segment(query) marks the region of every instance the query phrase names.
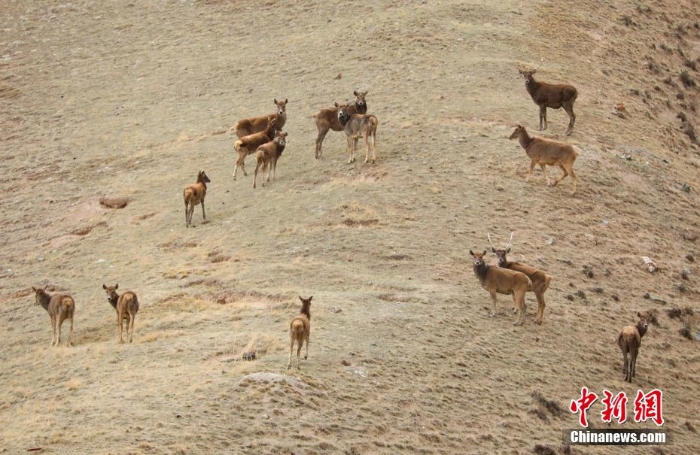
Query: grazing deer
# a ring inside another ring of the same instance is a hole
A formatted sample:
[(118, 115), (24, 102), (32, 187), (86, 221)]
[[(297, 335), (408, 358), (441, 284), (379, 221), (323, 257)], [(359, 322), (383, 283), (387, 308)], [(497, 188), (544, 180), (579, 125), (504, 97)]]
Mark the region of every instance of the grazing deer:
[(211, 182), (204, 170), (200, 170), (197, 177), (197, 181), (195, 184), (189, 185), (185, 188), (183, 192), (185, 206), (186, 224), (188, 228), (192, 221), (193, 212), (195, 206), (201, 203), (203, 215), (203, 219), (206, 220), (205, 211), (204, 199), (206, 195), (207, 188), (206, 184)]
[(350, 156), (348, 163), (355, 162), (355, 152), (359, 138), (363, 137), (366, 147), (366, 156), (365, 163), (369, 162), (370, 143), (371, 141), (372, 155), (372, 163), (376, 162), (376, 134), (378, 123), (377, 117), (373, 115), (361, 114), (348, 114), (347, 105), (342, 105), (335, 103), (338, 110), (338, 121), (343, 126), (347, 139), (348, 152)]
[(276, 128), (282, 129), (286, 122), (286, 105), (289, 100), (279, 101), (274, 98), (274, 103), (276, 106), (276, 113), (263, 116), (245, 119), (238, 121), (233, 128), (237, 137), (240, 138), (263, 131), (267, 128), (270, 120), (274, 118), (276, 121)]
[[(531, 161), (529, 172), (526, 181), (529, 181), (533, 174), (535, 165), (539, 164), (543, 172), (548, 186), (555, 186), (566, 177), (570, 175), (572, 182), (572, 188), (571, 195), (575, 194), (576, 190), (577, 178), (572, 167), (579, 154), (578, 150), (572, 145), (539, 137), (530, 137), (525, 127), (521, 125), (518, 125), (509, 138), (510, 140), (517, 139)], [(564, 172), (561, 177), (551, 183), (546, 172), (546, 165), (557, 166)]]
[(286, 146), (286, 141), (287, 133), (279, 131), (275, 134), (275, 138), (271, 141), (259, 146), (256, 153), (257, 163), (254, 175), (254, 181), (253, 188), (256, 188), (256, 182), (258, 171), (262, 166), (262, 174), (264, 174), (268, 169), (267, 178), (263, 180), (262, 186), (265, 186), (265, 181), (269, 182), (270, 174), (272, 171), (274, 180), (276, 176), (276, 164)]
[(70, 295), (64, 294), (58, 294), (50, 295), (42, 288), (37, 288), (31, 287), (35, 294), (35, 298), (36, 304), (41, 305), (48, 313), (51, 319), (52, 331), (52, 335), (51, 346), (58, 346), (60, 341), (62, 324), (66, 319), (70, 319), (70, 328), (69, 337), (67, 343), (69, 346), (73, 346), (73, 327), (75, 307), (74, 299)]
[[(322, 158), (322, 143), (329, 130), (337, 131), (341, 131), (345, 128), (339, 123), (338, 116), (338, 108), (336, 102), (336, 107), (321, 109), (318, 113), (314, 115), (315, 122), (318, 130), (318, 135), (316, 141), (315, 156), (316, 160)], [(346, 109), (347, 115), (360, 114), (365, 114), (367, 111), (366, 97), (367, 91), (359, 92), (354, 90), (356, 100), (349, 104)]]
[(266, 129), (262, 131), (245, 136), (242, 138), (235, 141), (234, 146), (237, 157), (237, 159), (233, 174), (234, 181), (236, 180), (237, 168), (241, 168), (245, 176), (247, 176), (244, 164), (244, 161), (247, 156), (254, 153), (259, 146), (273, 140), (278, 129), (276, 118), (271, 118), (268, 122)]
[(492, 301), (492, 311), (489, 316), (495, 316), (496, 312), (496, 306), (497, 294), (509, 294), (513, 296), (514, 305), (518, 313), (518, 317), (514, 325), (523, 325), (524, 315), (525, 293), (532, 290), (532, 282), (524, 273), (490, 266), (486, 264), (483, 258), (486, 254), (486, 250), (481, 253), (475, 253), (470, 250), (470, 254), (474, 257), (473, 268), (474, 272), (482, 287), (490, 293)]
[[(636, 373), (636, 363), (641, 342), (642, 337), (646, 334), (648, 327), (650, 321), (654, 315), (656, 310), (652, 310), (642, 313), (636, 312), (639, 319), (636, 325), (625, 326), (620, 332), (617, 339), (617, 343), (623, 354), (623, 373), (627, 382), (631, 382)], [(628, 353), (629, 355), (629, 363), (628, 360)]]
[(107, 294), (107, 299), (116, 311), (117, 315), (118, 334), (119, 334), (118, 342), (123, 344), (123, 325), (126, 323), (127, 336), (131, 344), (134, 328), (135, 318), (139, 308), (139, 302), (135, 293), (131, 291), (127, 291), (120, 295), (116, 292), (118, 288), (118, 283), (113, 286), (107, 286), (103, 284), (103, 288)]
[(533, 100), (539, 107), (540, 131), (547, 129), (546, 108), (556, 109), (563, 108), (570, 117), (570, 121), (565, 134), (570, 135), (573, 129), (576, 117), (573, 111), (573, 105), (577, 97), (577, 91), (574, 86), (566, 84), (553, 84), (535, 81), (533, 76), (539, 67), (529, 70), (523, 68), (519, 68), (520, 74), (524, 77), (526, 88)]
[(544, 298), (544, 294), (550, 284), (552, 277), (546, 273), (538, 270), (533, 267), (527, 265), (519, 262), (508, 261), (506, 256), (511, 250), (512, 241), (514, 233), (512, 233), (508, 244), (505, 248), (499, 249), (495, 248), (491, 242), (490, 237), (490, 233), (487, 234), (489, 243), (492, 248), (492, 252), (497, 255), (499, 267), (524, 273), (531, 280), (532, 286), (532, 290), (536, 297), (538, 304), (538, 308), (535, 320), (536, 324), (542, 324), (544, 319), (544, 311), (546, 306)]
[(297, 369), (300, 369), (300, 352), (305, 340), (306, 344), (306, 353), (304, 357), (305, 361), (308, 357), (308, 350), (310, 330), (310, 307), (313, 296), (311, 296), (307, 299), (298, 296), (302, 303), (302, 307), (299, 315), (292, 320), (290, 324), (290, 348), (289, 359), (287, 369), (291, 369), (292, 355), (295, 341), (297, 345)]

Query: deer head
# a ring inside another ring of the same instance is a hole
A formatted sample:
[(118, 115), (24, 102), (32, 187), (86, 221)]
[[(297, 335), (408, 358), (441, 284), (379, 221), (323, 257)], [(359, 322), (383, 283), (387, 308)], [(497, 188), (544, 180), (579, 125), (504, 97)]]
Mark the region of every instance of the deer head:
[(474, 260), (473, 264), (475, 267), (479, 267), (486, 264), (483, 258), (487, 253), (486, 249), (481, 253), (477, 252), (475, 253), (471, 250), (470, 249), (469, 253), (473, 256)]
[(281, 131), (277, 131), (275, 136), (274, 141), (281, 146), (286, 146), (286, 138), (288, 134), (287, 132)]
[(490, 237), (490, 233), (486, 234), (493, 253), (497, 255), (498, 261), (498, 266), (504, 266), (507, 262), (506, 255), (511, 251), (512, 241), (514, 234), (512, 231), (508, 245), (504, 248), (498, 249), (492, 244)]
[(107, 296), (107, 300), (114, 306), (115, 306), (119, 297), (116, 291), (118, 288), (118, 283), (113, 286), (108, 286), (104, 284), (103, 283), (103, 288), (106, 292)]
[(361, 108), (365, 106), (366, 102), (365, 98), (367, 93), (369, 92), (365, 91), (361, 92), (355, 91), (353, 93), (356, 97), (356, 105)]
[(519, 124), (518, 123), (515, 129), (511, 135), (509, 136), (509, 140), (512, 140), (517, 138), (525, 131), (525, 127)]
[(345, 125), (350, 116), (347, 112), (346, 109), (348, 105), (347, 103), (343, 104), (339, 104), (340, 103), (334, 103), (336, 108), (338, 108), (337, 114), (339, 122), (341, 125)]
[(203, 169), (198, 172), (197, 182), (210, 183), (210, 180)]
[(288, 102), (288, 98), (283, 101), (278, 101), (274, 98), (274, 103), (277, 107), (277, 113), (280, 117), (281, 116), (285, 115), (286, 111), (286, 105)]

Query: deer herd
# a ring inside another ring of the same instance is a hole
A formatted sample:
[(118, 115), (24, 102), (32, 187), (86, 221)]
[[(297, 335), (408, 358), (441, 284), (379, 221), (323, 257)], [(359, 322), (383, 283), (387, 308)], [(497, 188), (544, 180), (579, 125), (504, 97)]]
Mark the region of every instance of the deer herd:
[[(496, 248), (491, 241), (491, 235), (487, 232), (487, 240), (498, 261), (496, 267), (485, 263), (487, 252), (469, 251), (473, 259), (473, 271), (480, 285), (490, 293), (492, 304), (491, 318), (496, 315), (497, 294), (512, 295), (516, 318), (515, 325), (523, 325), (526, 313), (526, 293), (533, 293), (538, 303), (535, 324), (544, 324), (545, 295), (553, 276), (532, 266), (507, 260), (506, 254), (510, 254), (514, 232), (505, 248)], [(261, 169), (262, 187), (270, 180), (270, 173), (275, 178), (277, 162), (285, 149), (287, 133), (281, 130), (287, 123), (287, 99), (280, 101), (274, 99), (275, 113), (239, 120), (232, 129), (237, 138), (234, 143), (236, 159), (232, 176), (235, 181), (239, 167), (246, 177), (245, 158), (253, 154), (257, 157), (252, 187), (257, 188), (257, 175)], [(350, 103), (334, 103), (333, 107), (322, 109), (313, 116), (318, 132), (315, 144), (315, 159), (322, 159), (322, 142), (329, 131), (344, 131), (347, 141), (348, 163), (354, 163), (358, 140), (363, 139), (365, 146), (365, 163), (376, 163), (376, 138), (378, 123), (377, 117), (367, 113), (366, 91), (354, 91), (355, 100)], [(540, 166), (548, 186), (555, 186), (567, 176), (571, 178), (571, 195), (575, 194), (577, 179), (573, 166), (580, 152), (573, 145), (541, 137), (531, 137), (524, 126), (517, 124), (509, 139), (517, 139), (531, 162), (526, 181), (531, 178), (536, 165)], [(574, 86), (566, 84), (552, 84), (535, 80), (533, 76), (539, 67), (530, 69), (519, 67), (519, 72), (524, 78), (527, 92), (539, 107), (539, 130), (547, 129), (547, 108), (556, 109), (563, 108), (570, 120), (565, 135), (570, 135), (573, 131), (576, 117), (572, 108), (579, 94)], [(76, 304), (70, 295), (59, 293), (50, 296), (43, 288), (33, 288), (36, 302), (49, 313), (52, 327), (52, 347), (59, 344), (63, 322), (70, 319), (70, 332), (67, 343), (73, 345), (73, 323)], [(623, 354), (625, 380), (630, 382), (635, 375), (636, 362), (642, 338), (655, 311), (637, 313), (639, 320), (637, 324), (624, 327), (617, 338), (617, 343)], [(109, 302), (116, 312), (119, 344), (124, 342), (123, 327), (126, 326), (126, 337), (132, 343), (136, 315), (139, 309), (139, 300), (133, 291), (117, 294), (118, 284), (111, 286), (103, 285)], [(297, 344), (297, 368), (300, 369), (300, 353), (305, 343), (307, 359), (310, 330), (310, 308), (312, 297), (306, 299), (299, 297), (302, 303), (301, 312), (289, 323), (290, 349), (287, 369), (291, 368), (293, 349)], [(207, 220), (204, 202), (210, 180), (204, 170), (199, 170), (196, 183), (187, 186), (183, 191), (186, 227), (191, 225), (195, 206), (201, 203), (203, 220)], [(551, 183), (545, 166), (558, 166), (564, 173)]]

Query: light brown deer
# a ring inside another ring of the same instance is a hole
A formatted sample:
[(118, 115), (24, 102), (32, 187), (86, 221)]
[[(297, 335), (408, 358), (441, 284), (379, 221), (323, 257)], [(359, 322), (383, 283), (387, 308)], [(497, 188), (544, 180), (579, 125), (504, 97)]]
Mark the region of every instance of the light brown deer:
[(204, 199), (206, 195), (207, 189), (206, 184), (211, 182), (204, 170), (200, 170), (197, 177), (197, 181), (195, 184), (189, 185), (184, 189), (183, 194), (185, 206), (186, 224), (188, 228), (192, 221), (193, 212), (195, 206), (201, 203), (203, 215), (203, 219), (206, 220)]
[(538, 68), (527, 70), (523, 68), (519, 68), (520, 74), (524, 77), (525, 81), (526, 89), (535, 103), (539, 106), (540, 131), (547, 129), (546, 108), (556, 109), (563, 108), (571, 119), (565, 134), (569, 135), (572, 133), (576, 117), (573, 111), (573, 105), (578, 95), (575, 87), (568, 84), (553, 84), (536, 81), (533, 76)]
[(276, 164), (286, 146), (286, 141), (287, 133), (285, 132), (278, 131), (273, 140), (258, 147), (256, 153), (257, 163), (254, 175), (254, 181), (253, 188), (256, 188), (256, 183), (258, 171), (262, 166), (262, 174), (264, 174), (268, 169), (267, 178), (263, 178), (262, 186), (265, 186), (265, 181), (269, 182), (270, 174), (273, 171), (273, 180), (276, 176)]
[(365, 163), (369, 162), (370, 142), (372, 151), (372, 163), (376, 162), (376, 133), (378, 125), (378, 120), (376, 116), (368, 114), (348, 114), (347, 105), (340, 105), (336, 103), (338, 110), (338, 121), (343, 126), (347, 139), (348, 152), (350, 156), (348, 162), (351, 163), (355, 161), (355, 154), (358, 140), (363, 137), (366, 147), (366, 156)]
[(274, 118), (270, 118), (265, 130), (245, 136), (242, 138), (235, 141), (234, 146), (237, 157), (237, 159), (233, 174), (234, 181), (236, 180), (237, 170), (240, 166), (245, 176), (247, 176), (244, 163), (246, 157), (249, 155), (254, 153), (260, 145), (264, 144), (274, 139), (276, 131), (280, 129), (277, 126), (277, 120)]
[(477, 252), (475, 253), (470, 250), (470, 254), (474, 257), (473, 268), (474, 272), (482, 287), (490, 293), (492, 301), (492, 311), (490, 314), (492, 317), (496, 315), (496, 308), (497, 294), (509, 294), (513, 296), (513, 303), (518, 313), (518, 317), (513, 325), (523, 325), (524, 315), (525, 293), (532, 290), (532, 284), (530, 279), (524, 274), (520, 272), (490, 266), (485, 263), (484, 258), (486, 254), (486, 250), (481, 253)]
[[(526, 181), (529, 181), (533, 174), (535, 165), (539, 164), (543, 172), (548, 186), (555, 186), (566, 177), (570, 175), (572, 182), (572, 187), (571, 194), (575, 194), (576, 190), (577, 178), (572, 167), (579, 154), (578, 150), (572, 145), (539, 137), (530, 137), (525, 127), (521, 125), (518, 125), (508, 139), (517, 139), (531, 161), (529, 172)], [(551, 183), (546, 172), (546, 165), (557, 166), (564, 172), (561, 177)]]
[(284, 126), (287, 118), (286, 111), (286, 105), (289, 100), (278, 101), (274, 98), (274, 103), (276, 106), (276, 112), (265, 116), (255, 117), (241, 120), (237, 122), (233, 128), (237, 137), (240, 138), (263, 131), (267, 128), (269, 121), (274, 118), (276, 121), (276, 128), (281, 130)]
[(73, 327), (75, 307), (74, 299), (69, 294), (58, 294), (50, 295), (42, 288), (31, 287), (35, 294), (35, 298), (36, 304), (41, 305), (48, 313), (51, 319), (52, 331), (52, 335), (51, 346), (58, 346), (60, 341), (61, 333), (61, 327), (63, 322), (68, 319), (70, 320), (70, 330), (67, 342), (69, 346), (73, 346)]
[[(318, 135), (316, 141), (315, 156), (316, 160), (322, 158), (322, 143), (329, 130), (337, 131), (341, 131), (345, 128), (339, 123), (338, 116), (338, 110), (337, 103), (334, 103), (336, 107), (321, 109), (318, 113), (313, 116), (318, 130)], [(346, 111), (349, 115), (358, 114), (365, 114), (367, 111), (366, 96), (368, 91), (353, 91), (356, 100), (347, 105)]]
[(113, 286), (107, 286), (103, 284), (102, 288), (106, 291), (108, 300), (117, 313), (118, 337), (118, 342), (123, 344), (123, 326), (126, 322), (126, 330), (129, 343), (132, 342), (135, 320), (136, 315), (139, 309), (139, 302), (137, 296), (134, 292), (130, 291), (124, 292), (121, 296), (116, 292), (118, 288), (118, 283)]
[(642, 338), (647, 332), (649, 322), (655, 314), (655, 310), (651, 310), (643, 313), (636, 312), (639, 319), (636, 325), (625, 326), (620, 332), (617, 339), (617, 343), (623, 354), (623, 373), (627, 382), (631, 382), (636, 373), (636, 363)]
[(292, 320), (290, 324), (290, 348), (289, 359), (287, 369), (291, 369), (293, 347), (296, 342), (297, 346), (297, 369), (300, 369), (300, 352), (305, 341), (306, 343), (306, 353), (304, 357), (305, 361), (308, 357), (308, 350), (310, 331), (310, 307), (313, 296), (311, 296), (307, 299), (298, 296), (302, 303), (302, 307), (299, 315)]
[(511, 250), (512, 241), (514, 233), (512, 233), (508, 244), (505, 248), (496, 249), (491, 242), (490, 233), (486, 235), (492, 248), (492, 252), (497, 255), (499, 267), (524, 273), (531, 280), (532, 286), (532, 290), (536, 297), (538, 304), (537, 314), (535, 320), (536, 324), (542, 324), (544, 320), (544, 311), (546, 306), (544, 298), (544, 294), (550, 284), (552, 277), (546, 273), (538, 270), (533, 267), (527, 265), (519, 262), (508, 261), (506, 256)]

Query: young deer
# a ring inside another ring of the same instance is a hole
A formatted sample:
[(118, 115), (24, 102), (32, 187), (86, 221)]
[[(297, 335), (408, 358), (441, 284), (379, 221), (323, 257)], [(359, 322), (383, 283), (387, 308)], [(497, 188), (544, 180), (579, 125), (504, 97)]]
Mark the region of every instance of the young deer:
[(573, 129), (576, 117), (573, 111), (573, 105), (577, 97), (577, 89), (571, 85), (565, 84), (553, 84), (535, 81), (533, 76), (538, 68), (527, 70), (519, 68), (520, 74), (524, 77), (525, 81), (526, 89), (535, 103), (539, 106), (540, 110), (539, 114), (541, 131), (547, 129), (546, 108), (556, 109), (563, 108), (570, 117), (570, 121), (565, 134), (570, 135)]
[(62, 324), (66, 319), (70, 319), (70, 328), (69, 337), (67, 343), (69, 346), (73, 346), (73, 326), (75, 307), (74, 299), (70, 295), (64, 294), (58, 294), (50, 295), (42, 288), (37, 288), (31, 287), (35, 294), (35, 298), (36, 304), (41, 305), (48, 313), (51, 319), (52, 331), (52, 337), (51, 346), (58, 346), (60, 341)]
[(286, 146), (286, 141), (287, 133), (285, 132), (278, 131), (273, 140), (258, 147), (256, 154), (257, 163), (254, 175), (254, 181), (253, 188), (256, 188), (256, 183), (258, 171), (262, 166), (262, 174), (264, 174), (268, 169), (267, 178), (263, 180), (262, 186), (265, 186), (265, 181), (269, 182), (270, 174), (273, 171), (273, 180), (276, 176), (276, 164)]
[(536, 297), (538, 304), (538, 308), (535, 320), (536, 324), (542, 324), (544, 319), (544, 311), (546, 306), (544, 298), (544, 294), (550, 284), (552, 277), (546, 273), (538, 270), (533, 267), (527, 265), (519, 262), (508, 261), (506, 256), (511, 250), (511, 246), (514, 232), (512, 233), (507, 247), (500, 249), (496, 249), (491, 242), (490, 238), (490, 234), (487, 234), (488, 240), (492, 248), (492, 252), (497, 255), (499, 267), (524, 273), (531, 280), (532, 286), (532, 290)]
[(192, 217), (195, 205), (202, 204), (203, 219), (206, 220), (205, 211), (204, 199), (206, 195), (207, 188), (206, 184), (211, 182), (204, 170), (200, 170), (197, 177), (197, 181), (195, 184), (189, 185), (185, 188), (183, 192), (185, 206), (186, 224), (188, 228), (192, 221)]
[(244, 164), (244, 161), (247, 156), (254, 153), (259, 146), (273, 140), (276, 132), (279, 129), (275, 118), (270, 118), (265, 130), (248, 135), (234, 142), (234, 146), (237, 157), (236, 165), (234, 169), (233, 176), (234, 180), (236, 180), (237, 168), (241, 168), (245, 176), (247, 176)]
[(287, 369), (291, 369), (292, 358), (292, 354), (295, 342), (297, 345), (297, 369), (300, 369), (300, 352), (305, 340), (306, 344), (306, 352), (304, 359), (306, 360), (308, 356), (308, 350), (310, 330), (310, 308), (312, 297), (311, 295), (307, 300), (299, 296), (302, 303), (302, 307), (299, 315), (290, 322), (290, 348), (289, 359)]
[[(639, 319), (636, 325), (625, 326), (620, 332), (617, 339), (617, 343), (623, 354), (623, 373), (627, 382), (631, 382), (636, 373), (636, 363), (641, 342), (641, 338), (646, 334), (650, 320), (655, 313), (655, 309), (644, 313), (636, 312)], [(629, 363), (628, 360), (628, 353), (629, 355)]]
[(485, 249), (482, 253), (475, 253), (470, 250), (470, 254), (474, 257), (473, 268), (474, 272), (482, 287), (490, 293), (492, 301), (492, 311), (490, 315), (493, 317), (496, 313), (496, 306), (497, 294), (509, 294), (513, 296), (513, 302), (518, 313), (518, 317), (514, 325), (522, 325), (524, 317), (525, 293), (532, 290), (532, 284), (530, 279), (524, 274), (520, 272), (490, 266), (485, 264), (483, 257), (487, 254)]
[[(539, 164), (545, 177), (548, 186), (555, 186), (567, 176), (571, 176), (572, 184), (572, 189), (571, 194), (575, 194), (576, 190), (577, 178), (574, 172), (573, 167), (575, 161), (579, 154), (576, 148), (569, 144), (539, 137), (530, 137), (525, 127), (521, 125), (518, 125), (509, 138), (511, 140), (517, 138), (531, 161), (529, 172), (526, 181), (529, 181), (533, 174), (535, 165)], [(554, 166), (558, 166), (563, 172), (562, 176), (551, 184), (546, 171), (546, 165)]]
[(113, 286), (107, 286), (103, 284), (103, 288), (107, 294), (107, 299), (116, 311), (117, 315), (117, 321), (119, 337), (118, 342), (123, 344), (123, 326), (126, 322), (126, 330), (129, 343), (131, 343), (133, 335), (135, 319), (137, 313), (139, 309), (139, 304), (138, 299), (135, 293), (131, 291), (127, 291), (120, 295), (116, 292), (118, 288), (118, 283)]
[(372, 149), (372, 163), (376, 162), (376, 132), (378, 124), (378, 119), (375, 115), (355, 114), (349, 115), (347, 105), (340, 105), (336, 103), (338, 110), (338, 121), (343, 126), (347, 139), (348, 150), (350, 157), (348, 163), (355, 162), (355, 152), (359, 138), (363, 137), (366, 147), (366, 156), (365, 163), (369, 162), (370, 142)]
[(270, 120), (274, 118), (276, 121), (276, 126), (278, 129), (282, 129), (286, 122), (286, 105), (289, 100), (279, 101), (274, 98), (274, 103), (276, 106), (276, 113), (263, 116), (245, 119), (238, 121), (233, 128), (237, 137), (240, 138), (259, 132), (264, 131), (267, 127)]
[[(338, 116), (338, 108), (336, 102), (336, 107), (321, 109), (318, 113), (314, 115), (315, 122), (318, 130), (318, 135), (316, 141), (315, 156), (316, 160), (322, 158), (322, 143), (329, 130), (337, 131), (341, 131), (345, 128), (339, 123)], [(366, 97), (367, 91), (359, 92), (354, 90), (356, 100), (347, 106), (346, 111), (349, 115), (358, 114), (365, 114), (367, 111)]]

